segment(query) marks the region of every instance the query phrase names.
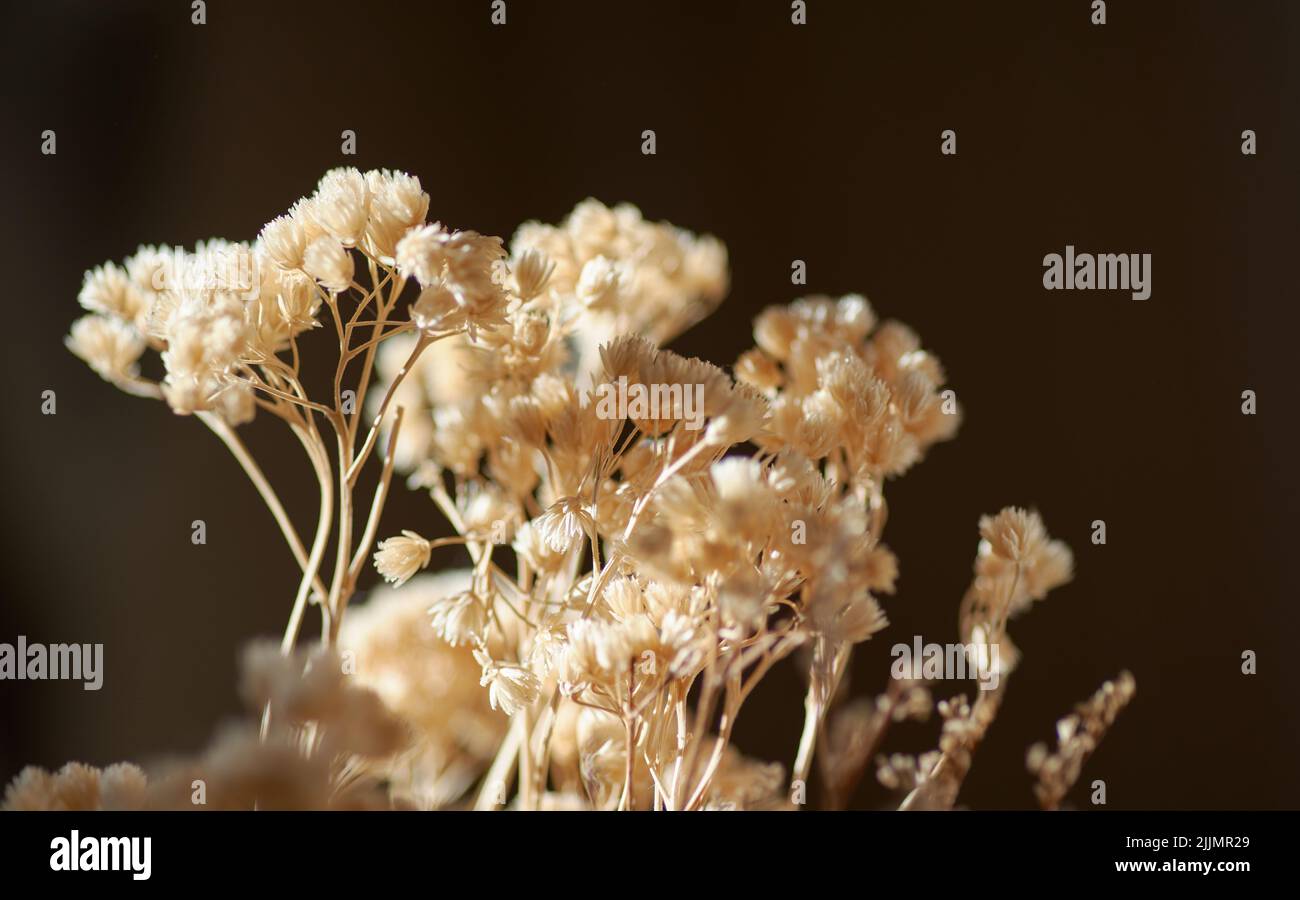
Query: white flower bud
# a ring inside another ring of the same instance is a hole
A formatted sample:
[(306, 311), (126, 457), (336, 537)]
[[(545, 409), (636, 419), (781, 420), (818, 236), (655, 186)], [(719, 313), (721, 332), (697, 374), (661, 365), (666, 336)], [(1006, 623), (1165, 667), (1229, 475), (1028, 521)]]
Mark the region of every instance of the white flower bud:
[(327, 289), (333, 292), (345, 291), (351, 283), (354, 272), (354, 263), (351, 256), (338, 240), (328, 236), (322, 236), (313, 241), (307, 248), (304, 255), (304, 269), (314, 277)]

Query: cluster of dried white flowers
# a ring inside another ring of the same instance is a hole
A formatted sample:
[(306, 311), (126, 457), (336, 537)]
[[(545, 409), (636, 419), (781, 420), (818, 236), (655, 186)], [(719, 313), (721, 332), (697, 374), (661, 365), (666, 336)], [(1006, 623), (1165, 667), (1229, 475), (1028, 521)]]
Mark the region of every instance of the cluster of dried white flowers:
[[(756, 345), (727, 371), (660, 347), (720, 303), (728, 286), (722, 244), (588, 199), (558, 226), (525, 223), (510, 242), (426, 222), (428, 197), (411, 175), (337, 169), (250, 245), (211, 241), (190, 253), (155, 247), (88, 273), (69, 346), (109, 382), (200, 417), (236, 454), (278, 521), (303, 573), (281, 647), (248, 652), (244, 696), (263, 713), (261, 730), (224, 735), (203, 758), (173, 765), (136, 791), (136, 805), (187, 805), (173, 788), (204, 772), (221, 807), (368, 806), (642, 809), (786, 808), (802, 803), (816, 757), (830, 806), (843, 805), (892, 722), (926, 718), (934, 704), (925, 684), (896, 681), (875, 701), (840, 702), (853, 647), (888, 626), (879, 598), (894, 591), (899, 562), (882, 540), (887, 514), (884, 486), (957, 431), (959, 413), (939, 362), (902, 323), (879, 322), (863, 296), (813, 297), (765, 310), (754, 323)], [(1071, 555), (1033, 513), (1010, 508), (981, 522), (975, 579), (960, 609), (961, 639), (1008, 674), (1018, 658), (1006, 634), (1007, 621), (1071, 577)], [(950, 808), (1006, 684), (969, 705), (963, 697), (942, 702), (943, 735), (937, 752), (882, 761), (881, 781), (909, 792), (903, 807)], [(741, 709), (770, 668), (793, 655), (808, 674), (804, 729), (790, 769), (744, 757), (731, 740)], [(234, 429), (260, 409), (283, 420), (302, 444), (320, 485), (320, 518), (309, 550)], [(379, 519), (395, 469), (428, 494), (456, 534), (430, 540), (412, 529), (377, 542)], [(299, 374), (299, 338), (326, 318), (340, 345), (331, 397), (311, 399)], [(11, 806), (57, 805), (53, 776), (29, 769), (6, 796)], [(362, 467), (378, 445), (386, 449), (366, 522), (357, 533), (354, 494)], [(392, 583), (342, 624), (364, 562), (371, 551), (379, 574)], [(665, 400), (609, 413), (596, 397), (617, 385)], [(470, 565), (437, 577), (421, 575), (439, 547), (456, 545)], [(295, 649), (308, 603), (321, 608), (321, 641), (312, 651)], [(147, 348), (161, 353), (161, 380), (142, 377), (137, 362)], [(703, 419), (691, 425), (685, 403), (698, 395)], [(332, 531), (337, 555), (330, 575), (323, 558)], [(398, 308), (408, 282), (415, 291), (403, 317)], [(375, 367), (383, 389), (365, 400)]]

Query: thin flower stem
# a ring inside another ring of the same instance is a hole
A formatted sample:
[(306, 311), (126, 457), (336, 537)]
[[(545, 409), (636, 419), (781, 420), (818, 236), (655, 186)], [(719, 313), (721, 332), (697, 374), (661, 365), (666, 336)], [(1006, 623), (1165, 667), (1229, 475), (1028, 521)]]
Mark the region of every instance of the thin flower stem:
[[(398, 334), (405, 333), (415, 328), (414, 323), (404, 322), (396, 325), (390, 330), (361, 344), (352, 347), (348, 354), (349, 361), (365, 353), (371, 352), (381, 343)], [(363, 399), (363, 391), (358, 390), (358, 410)], [(379, 322), (375, 324), (377, 328), (390, 323)], [(363, 368), (363, 376), (368, 367)]]
[[(320, 495), (320, 507), (317, 526), (306, 570), (298, 588), (290, 618), (282, 640), (281, 649), (283, 654), (288, 655), (296, 643), (300, 631), (310, 589), (312, 584), (319, 581), (317, 573), (321, 564), (331, 527), (334, 504), (332, 474), (329, 469), (326, 451), (317, 434), (302, 427), (294, 427), (294, 432), (306, 450), (318, 480)], [(327, 595), (326, 590), (320, 590), (318, 595), (323, 603)]]
[[(363, 348), (365, 353), (356, 394), (356, 404), (348, 428), (354, 444), (361, 417), (364, 403), (373, 371), (375, 356), (379, 342), (415, 326), (408, 321), (385, 335), (381, 332), (405, 285), (405, 278), (393, 278), (391, 285), (387, 304), (380, 299), (379, 291), (382, 285), (376, 287), (376, 297), (377, 317), (372, 332), (372, 340), (354, 349), (354, 353)], [(386, 278), (392, 278), (395, 273), (390, 269)], [(373, 277), (375, 261), (370, 262)]]
[(430, 337), (422, 332), (406, 362), (394, 377), (381, 403), (364, 443), (347, 469), (342, 480), (349, 486), (355, 483), (356, 478), (370, 453), (385, 415), (398, 387), (409, 373), (415, 362), (432, 341)]
[(498, 792), (502, 794), (508, 786), (510, 774), (514, 768), (518, 752), (518, 745), (524, 734), (524, 722), (517, 714), (511, 721), (511, 726), (482, 782), (474, 807), (475, 811), (493, 810), (498, 807)]
[(114, 385), (124, 392), (134, 396), (149, 399), (163, 399), (163, 394), (159, 384), (138, 378), (121, 378), (113, 381)]
[[(317, 573), (323, 558), (326, 541), (330, 531), (333, 508), (332, 479), (325, 450), (310, 420), (307, 426), (291, 422), (291, 428), (302, 444), (317, 475), (320, 493), (320, 506), (317, 529), (309, 557), (300, 582), (281, 643), (281, 654), (287, 656), (292, 652), (299, 636), (310, 589), (313, 584), (319, 585), (318, 596), (323, 604), (326, 593)], [(269, 733), (271, 722), (271, 706), (269, 701), (263, 709), (260, 731), (261, 738), (265, 740)]]
[(532, 773), (532, 750), (530, 736), (531, 709), (525, 708), (518, 711), (516, 718), (524, 720), (519, 743), (518, 773), (519, 785), (519, 805), (522, 810), (534, 810), (536, 806)]
[(291, 394), (280, 391), (267, 385), (259, 380), (246, 379), (252, 388), (265, 392), (270, 395), (305, 408), (320, 412), (333, 422), (335, 418), (335, 411), (324, 405), (313, 401), (302, 399)]
[(817, 734), (820, 728), (822, 705), (815, 695), (814, 687), (810, 685), (805, 700), (805, 718), (795, 761), (792, 768), (791, 785), (802, 783), (806, 785), (811, 769)]
[(695, 789), (687, 803), (685, 809), (689, 811), (695, 809), (703, 800), (705, 796), (723, 756), (726, 747), (728, 743), (734, 720), (734, 713), (725, 710), (720, 724), (719, 733), (714, 742), (713, 748), (703, 773)]
[(851, 646), (836, 648), (835, 659), (831, 660), (829, 677), (824, 684), (818, 672), (819, 667), (818, 660), (828, 651), (825, 637), (818, 639), (810, 674), (809, 687), (805, 700), (805, 720), (794, 765), (792, 769), (791, 786), (800, 781), (806, 785), (811, 772), (818, 736), (822, 730), (830, 698), (834, 697), (848, 662)]
[(335, 645), (341, 625), (344, 608), (350, 597), (347, 581), (348, 552), (352, 541), (353, 510), (352, 483), (345, 477), (349, 461), (350, 449), (345, 440), (346, 427), (342, 427), (337, 437), (339, 509), (335, 566), (328, 600), (325, 605), (329, 612), (328, 626), (323, 630), (324, 645), (331, 648)]
[(625, 726), (625, 777), (622, 794), (617, 809), (625, 811), (632, 809), (634, 768), (636, 749), (636, 716), (632, 708), (633, 688), (635, 677), (635, 663), (629, 665), (628, 676), (627, 697), (622, 718)]
[(356, 325), (361, 313), (368, 307), (370, 300), (378, 298), (383, 288), (393, 276), (394, 270), (386, 268), (386, 273), (383, 278), (376, 281), (377, 271), (375, 259), (366, 254), (373, 287), (369, 292), (362, 289), (364, 295), (349, 319), (349, 327)]
[[(301, 570), (306, 573), (308, 566), (308, 556), (301, 539), (288, 516), (279, 498), (234, 428), (214, 413), (201, 411), (195, 415), (222, 440), (243, 468), (274, 517)], [(312, 583), (314, 588), (323, 596), (326, 592), (323, 583), (317, 575)]]
[(675, 786), (674, 808), (683, 809), (686, 798), (685, 792), (692, 781), (699, 752), (705, 738), (704, 734), (714, 713), (716, 702), (718, 682), (717, 670), (722, 653), (719, 649), (719, 634), (715, 621), (710, 649), (711, 658), (704, 671), (704, 683), (701, 690), (701, 695), (696, 705), (694, 721), (690, 734), (686, 753), (679, 764), (681, 778), (676, 781)]
[(385, 455), (383, 470), (374, 495), (369, 516), (348, 571), (348, 580), (354, 587), (367, 557), (368, 552), (375, 539), (380, 518), (390, 487), (395, 458), (395, 449), (404, 413), (404, 407), (398, 405), (396, 409)]

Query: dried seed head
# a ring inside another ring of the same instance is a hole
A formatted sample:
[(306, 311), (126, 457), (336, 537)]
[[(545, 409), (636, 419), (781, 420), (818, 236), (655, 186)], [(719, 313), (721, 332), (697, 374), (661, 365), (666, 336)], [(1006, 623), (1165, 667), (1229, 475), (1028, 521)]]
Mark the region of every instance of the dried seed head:
[(317, 280), (326, 289), (335, 293), (345, 291), (350, 286), (354, 273), (354, 263), (351, 256), (337, 238), (330, 235), (322, 235), (311, 242), (304, 251), (303, 266), (306, 272)]
[(98, 315), (86, 315), (74, 323), (65, 343), (69, 350), (88, 364), (95, 372), (108, 381), (130, 380), (137, 373), (137, 363), (145, 349), (145, 342), (134, 327), (120, 320)]
[(992, 553), (1003, 560), (1014, 563), (1026, 562), (1042, 550), (1047, 538), (1045, 529), (1039, 514), (1014, 507), (1008, 507), (993, 517), (982, 517), (979, 524), (981, 537), (988, 542)]
[(452, 647), (469, 645), (479, 647), (485, 644), (488, 620), (486, 603), (472, 591), (463, 591), (440, 599), (428, 610), (434, 631)]
[(536, 675), (527, 668), (514, 664), (496, 662), (484, 652), (475, 650), (475, 657), (482, 667), (480, 684), (489, 688), (489, 701), (493, 709), (499, 709), (508, 716), (512, 716), (536, 700), (540, 690), (540, 682)]
[(376, 568), (383, 578), (396, 586), (400, 586), (428, 564), (431, 556), (430, 542), (413, 531), (404, 530), (402, 536), (392, 537), (380, 542), (374, 560)]
[(323, 230), (345, 247), (355, 247), (364, 235), (370, 210), (371, 195), (365, 176), (356, 168), (336, 168), (328, 172), (322, 177), (314, 197), (315, 202), (311, 209), (316, 221)]

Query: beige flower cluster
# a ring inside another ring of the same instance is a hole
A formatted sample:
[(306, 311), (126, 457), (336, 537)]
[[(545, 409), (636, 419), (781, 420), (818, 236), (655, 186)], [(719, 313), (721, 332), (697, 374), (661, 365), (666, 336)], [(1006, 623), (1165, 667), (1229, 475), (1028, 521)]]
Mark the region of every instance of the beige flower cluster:
[[(262, 726), (223, 734), (206, 754), (152, 773), (137, 805), (186, 806), (185, 786), (201, 778), (219, 807), (621, 809), (790, 808), (804, 803), (817, 758), (827, 805), (842, 807), (892, 722), (926, 719), (934, 704), (926, 684), (895, 681), (875, 700), (845, 702), (842, 688), (854, 647), (889, 625), (880, 597), (894, 593), (900, 564), (882, 539), (888, 512), (884, 487), (957, 431), (961, 414), (940, 363), (904, 324), (879, 321), (863, 296), (813, 297), (765, 310), (754, 322), (755, 345), (728, 371), (662, 346), (719, 304), (729, 284), (725, 250), (717, 240), (644, 219), (636, 208), (584, 201), (560, 224), (525, 223), (509, 242), (427, 221), (428, 198), (411, 175), (338, 168), (249, 245), (214, 241), (187, 252), (145, 247), (120, 268), (109, 264), (89, 272), (68, 346), (109, 382), (197, 416), (224, 440), (259, 489), (302, 570), (280, 647), (255, 646), (246, 657), (244, 694)], [(1006, 623), (1071, 576), (1070, 551), (1047, 536), (1038, 515), (1011, 508), (981, 521), (975, 578), (959, 612), (962, 641), (1009, 673), (1017, 662)], [(951, 808), (975, 747), (994, 718), (1002, 687), (970, 704), (960, 696), (938, 704), (943, 721), (939, 750), (881, 761), (880, 780), (908, 793), (903, 807)], [(804, 728), (790, 766), (746, 758), (732, 742), (738, 717), (760, 681), (782, 660), (795, 660), (808, 679)], [(308, 547), (235, 430), (259, 408), (284, 421), (303, 448), (320, 487), (321, 510)], [(395, 470), (428, 494), (452, 533), (438, 538), (429, 522), (380, 540), (378, 524)], [(332, 397), (309, 398), (300, 375), (300, 338), (323, 326), (339, 339)], [(57, 777), (29, 770), (9, 789), (11, 806), (68, 805)], [(344, 621), (365, 562), (371, 556), (387, 587)], [(421, 576), (441, 547), (466, 555), (467, 569)], [(597, 401), (617, 388), (664, 401), (625, 409)], [(368, 508), (354, 496), (371, 455), (382, 463)], [(321, 643), (297, 650), (305, 613), (320, 610)], [(138, 360), (147, 348), (159, 352), (164, 374), (157, 382), (140, 375)]]
[(146, 801), (148, 780), (145, 771), (130, 763), (118, 763), (102, 769), (73, 761), (54, 773), (34, 766), (26, 767), (5, 789), (4, 809), (39, 811), (124, 810), (143, 808)]

